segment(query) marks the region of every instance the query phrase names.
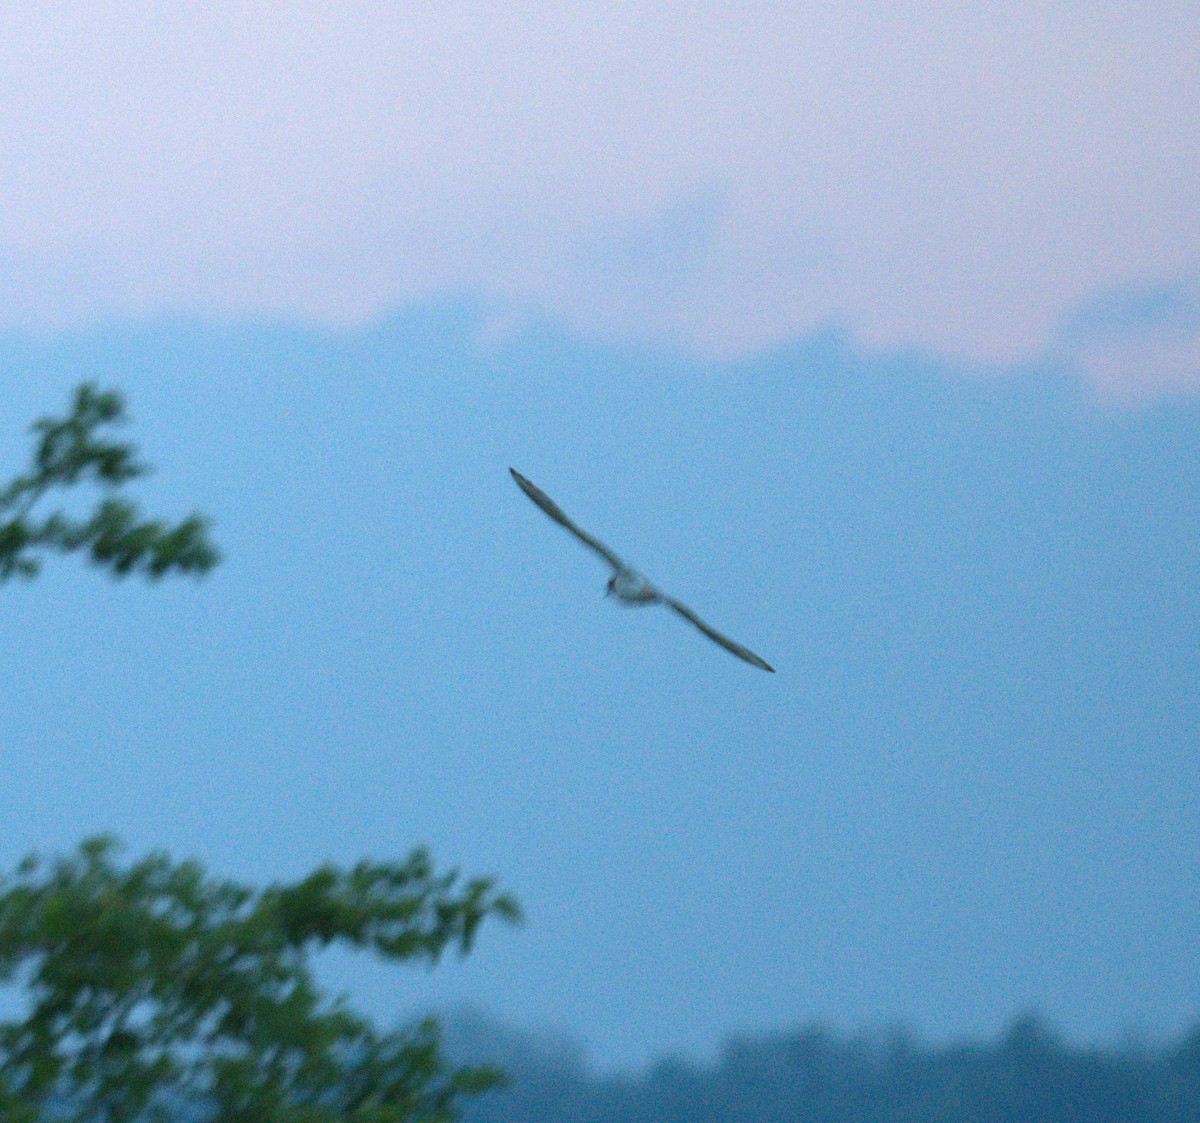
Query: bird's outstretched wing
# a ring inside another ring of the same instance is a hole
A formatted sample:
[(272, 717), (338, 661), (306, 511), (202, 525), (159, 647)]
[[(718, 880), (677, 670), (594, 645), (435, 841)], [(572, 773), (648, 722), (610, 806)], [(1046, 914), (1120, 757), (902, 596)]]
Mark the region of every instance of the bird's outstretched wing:
[(510, 472), (518, 485), (527, 496), (550, 517), (568, 530), (601, 556), (617, 570), (624, 570), (628, 568), (623, 561), (604, 544), (578, 527), (543, 491), (510, 466)]
[(691, 623), (712, 640), (724, 648), (745, 661), (764, 670), (774, 673), (774, 668), (753, 652), (713, 629), (696, 615), (690, 608), (680, 602), (669, 597), (664, 597), (663, 602)]

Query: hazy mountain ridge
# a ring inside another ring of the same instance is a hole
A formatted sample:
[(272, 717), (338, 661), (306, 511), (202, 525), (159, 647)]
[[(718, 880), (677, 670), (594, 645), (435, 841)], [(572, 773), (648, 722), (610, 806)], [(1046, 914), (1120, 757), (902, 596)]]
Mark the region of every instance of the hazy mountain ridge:
[(1082, 1048), (1057, 1036), (1036, 1016), (1022, 1016), (995, 1040), (927, 1046), (900, 1030), (886, 1035), (841, 1036), (814, 1026), (783, 1034), (739, 1038), (728, 1043), (714, 1064), (700, 1065), (664, 1059), (638, 1075), (600, 1077), (589, 1072), (570, 1043), (514, 1033), (477, 1015), (448, 1019), (447, 1046), (474, 1061), (490, 1056), (506, 1066), (511, 1086), (464, 1104), (463, 1123), (777, 1123), (1085, 1123), (1193, 1123), (1200, 1115), (1200, 1024), (1173, 1044)]

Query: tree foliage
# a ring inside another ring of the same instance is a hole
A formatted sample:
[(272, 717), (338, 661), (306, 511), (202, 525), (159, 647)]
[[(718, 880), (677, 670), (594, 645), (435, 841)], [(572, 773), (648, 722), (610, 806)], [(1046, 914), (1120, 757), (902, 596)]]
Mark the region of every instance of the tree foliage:
[[(220, 555), (207, 536), (207, 520), (195, 513), (174, 526), (158, 520), (140, 520), (137, 506), (118, 494), (123, 484), (150, 471), (136, 460), (134, 447), (110, 440), (103, 432), (125, 420), (121, 394), (84, 383), (75, 390), (71, 413), (63, 419), (43, 418), (32, 426), (37, 439), (31, 468), (0, 491), (0, 581), (16, 575), (31, 578), (41, 569), (37, 551), (71, 552), (88, 547), (92, 561), (118, 578), (139, 570), (154, 580), (171, 571), (203, 573), (214, 567)], [(75, 519), (60, 511), (35, 519), (33, 509), (50, 490), (71, 487), (89, 479), (111, 494), (101, 500), (90, 518)]]
[[(102, 836), (85, 841), (76, 853), (46, 863), (32, 856), (0, 881), (0, 988), (21, 1015), (0, 1023), (0, 1120), (11, 1123), (48, 1119), (84, 1123), (142, 1123), (209, 1119), (230, 1123), (434, 1123), (454, 1118), (455, 1098), (498, 1084), (500, 1072), (486, 1065), (454, 1067), (442, 1055), (437, 1023), (431, 1018), (408, 1030), (381, 1034), (363, 1016), (319, 993), (311, 969), (311, 954), (336, 943), (386, 958), (435, 964), (449, 948), (466, 955), (485, 919), (519, 920), (518, 904), (483, 877), (460, 882), (456, 872), (436, 873), (425, 850), (415, 850), (403, 864), (362, 862), (347, 870), (324, 865), (301, 881), (260, 890), (210, 878), (196, 862), (175, 863), (159, 853), (125, 866), (117, 862), (115, 840)], [(104, 432), (123, 420), (123, 398), (83, 383), (66, 418), (38, 420), (32, 468), (0, 491), (0, 580), (39, 573), (39, 552), (89, 549), (91, 560), (119, 578), (137, 570), (154, 580), (171, 571), (204, 573), (220, 560), (203, 518), (195, 514), (173, 527), (156, 520), (140, 521), (136, 506), (118, 494), (123, 484), (146, 473), (132, 446), (110, 440)], [(90, 517), (79, 521), (60, 511), (35, 519), (33, 509), (49, 491), (92, 481), (108, 493)]]
[(28, 1015), (0, 1025), (0, 1117), (13, 1123), (51, 1117), (86, 1123), (215, 1118), (225, 1123), (394, 1123), (453, 1119), (453, 1098), (496, 1085), (500, 1073), (486, 1066), (453, 1068), (442, 1057), (436, 1024), (431, 1019), (408, 1031), (382, 1034), (340, 1002), (322, 1000), (312, 978), (310, 954), (334, 944), (372, 951), (385, 959), (435, 963), (448, 948), (466, 955), (484, 919), (518, 920), (518, 905), (484, 878), (459, 883), (456, 872), (435, 873), (427, 853), (416, 849), (403, 864), (362, 862), (347, 870), (325, 865), (299, 882), (258, 890), (212, 878), (195, 862), (174, 863), (159, 853), (128, 865), (117, 863), (113, 839), (88, 839), (75, 854), (46, 863), (30, 857), (0, 883), (0, 983), (27, 993)]

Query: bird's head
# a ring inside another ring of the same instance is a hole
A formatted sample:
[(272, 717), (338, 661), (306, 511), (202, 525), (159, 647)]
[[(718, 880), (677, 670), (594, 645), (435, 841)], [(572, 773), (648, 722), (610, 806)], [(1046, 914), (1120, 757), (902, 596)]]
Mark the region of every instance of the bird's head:
[(607, 596), (614, 594), (615, 584), (617, 580), (617, 575), (615, 572), (608, 580), (604, 596)]

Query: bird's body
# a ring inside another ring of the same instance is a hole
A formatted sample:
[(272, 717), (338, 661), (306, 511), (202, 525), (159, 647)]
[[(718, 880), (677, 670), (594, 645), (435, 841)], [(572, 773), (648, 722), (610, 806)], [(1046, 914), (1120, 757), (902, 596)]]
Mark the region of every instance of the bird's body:
[(662, 593), (600, 541), (581, 529), (543, 491), (511, 467), (510, 472), (523, 492), (550, 517), (568, 530), (608, 562), (614, 571), (608, 580), (606, 593), (613, 595), (623, 604), (629, 606), (641, 606), (661, 603), (672, 609), (719, 645), (750, 664), (770, 672), (775, 671), (766, 661), (748, 649), (713, 629), (684, 604)]
[(631, 606), (645, 605), (663, 602), (663, 597), (644, 577), (629, 568), (616, 570), (609, 579), (607, 586), (607, 593), (615, 596), (624, 604)]

